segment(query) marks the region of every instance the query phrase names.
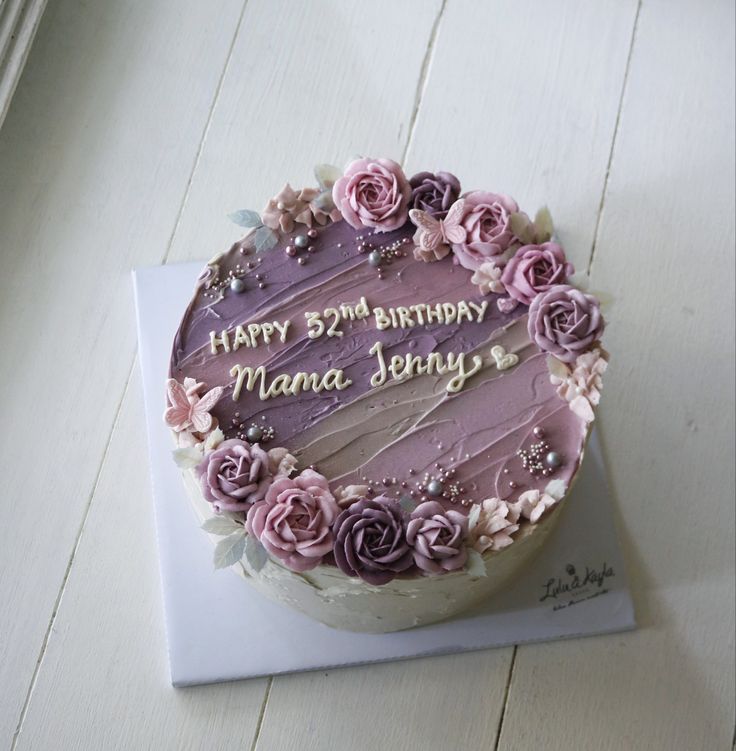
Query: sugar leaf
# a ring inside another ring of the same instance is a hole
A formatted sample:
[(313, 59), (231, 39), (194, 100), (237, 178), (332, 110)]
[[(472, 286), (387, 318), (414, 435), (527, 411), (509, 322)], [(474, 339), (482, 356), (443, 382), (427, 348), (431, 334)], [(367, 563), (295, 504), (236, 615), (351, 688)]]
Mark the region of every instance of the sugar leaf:
[(248, 535), (245, 542), (245, 556), (250, 566), (255, 572), (259, 572), (268, 560), (268, 553), (260, 542), (255, 537)]
[(219, 515), (208, 518), (200, 527), (207, 533), (223, 536), (236, 532), (242, 532), (243, 527), (235, 522), (231, 517), (224, 515)]
[(342, 175), (342, 171), (338, 168), (329, 164), (320, 164), (315, 167), (314, 174), (322, 190), (331, 189), (334, 184)]
[(536, 241), (539, 243), (547, 242), (552, 237), (554, 230), (551, 214), (548, 208), (545, 206), (538, 210), (535, 216), (534, 223), (536, 237)]
[(256, 252), (257, 253), (268, 251), (276, 245), (278, 241), (278, 234), (273, 230), (264, 226), (262, 226), (255, 230), (254, 239), (254, 244)]
[(202, 453), (195, 447), (191, 446), (189, 447), (184, 447), (173, 450), (173, 457), (177, 466), (182, 469), (191, 469), (197, 466), (202, 460)]
[(482, 556), (476, 549), (468, 549), (468, 556), (466, 566), (467, 573), (474, 578), (478, 578), (487, 576), (486, 566)]
[(468, 531), (472, 531), (476, 525), (480, 516), (481, 508), (481, 504), (474, 503), (471, 507), (468, 516)]
[(406, 494), (405, 496), (401, 497), (399, 503), (403, 511), (407, 513), (411, 513), (415, 510), (417, 505), (415, 500)]
[(244, 209), (232, 213), (228, 215), (228, 218), (236, 224), (243, 227), (250, 228), (259, 227), (263, 224), (260, 215), (255, 211)]
[(237, 532), (226, 537), (219, 541), (215, 547), (214, 554), (214, 565), (215, 569), (226, 568), (233, 565), (239, 561), (243, 556), (246, 538), (244, 528)]
[(510, 227), (515, 236), (524, 244), (530, 244), (534, 242), (533, 229), (530, 221), (526, 214), (519, 212), (517, 212), (510, 215)]

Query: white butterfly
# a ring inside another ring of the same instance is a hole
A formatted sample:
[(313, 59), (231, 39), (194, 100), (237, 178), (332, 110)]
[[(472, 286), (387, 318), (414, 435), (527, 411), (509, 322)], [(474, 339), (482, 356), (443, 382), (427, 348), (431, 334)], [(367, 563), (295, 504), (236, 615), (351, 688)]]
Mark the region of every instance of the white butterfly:
[(459, 199), (449, 209), (444, 219), (437, 219), (426, 212), (418, 209), (411, 209), (409, 213), (410, 219), (418, 228), (415, 234), (414, 239), (418, 246), (418, 256), (424, 260), (439, 260), (449, 253), (451, 244), (464, 242), (466, 238), (466, 230), (461, 224), (464, 211), (465, 199)]
[(213, 418), (210, 412), (220, 398), (223, 392), (223, 387), (215, 387), (201, 397), (196, 393), (203, 384), (198, 384), (191, 379), (186, 380), (194, 383), (187, 383), (187, 388), (174, 379), (167, 379), (167, 395), (169, 403), (164, 415), (166, 423), (174, 430), (178, 432), (191, 428), (198, 433), (206, 433), (212, 426)]

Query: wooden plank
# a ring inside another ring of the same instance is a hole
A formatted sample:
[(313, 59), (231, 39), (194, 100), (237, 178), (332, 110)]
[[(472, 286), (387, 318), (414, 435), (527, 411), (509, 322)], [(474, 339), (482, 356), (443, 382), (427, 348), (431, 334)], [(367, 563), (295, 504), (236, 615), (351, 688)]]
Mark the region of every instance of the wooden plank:
[(642, 5), (591, 276), (593, 286), (611, 293), (615, 299), (607, 341), (613, 356), (602, 408), (601, 426), (619, 508), (619, 527), (626, 550), (642, 628), (635, 634), (519, 648), (499, 748), (596, 749), (731, 749), (734, 730), (734, 527), (733, 523), (734, 451), (733, 351), (734, 335), (734, 7), (732, 2), (695, 3), (648, 0)]
[(584, 270), (593, 236), (620, 97), (637, 0), (588, 3), (572, 0), (552, 3), (526, 2), (476, 2), (472, 0), (450, 0), (441, 27), (407, 160), (408, 169), (452, 169), (461, 177), (464, 190), (483, 188), (512, 195), (529, 214), (548, 204), (566, 251), (578, 270)]
[(155, 537), (151, 517), (150, 485), (146, 444), (139, 438), (144, 420), (140, 376), (136, 370), (118, 422), (72, 570), (26, 718), (18, 738), (17, 749), (192, 749), (249, 748), (256, 729), (268, 679), (174, 691), (169, 684)]
[(306, 4), (276, 2), (247, 8), (248, 34), (236, 46), (195, 176), (169, 258), (173, 260), (195, 260), (212, 257), (242, 235), (242, 230), (226, 219), (227, 214), (242, 207), (259, 210), (288, 181), (294, 186), (314, 185), (313, 167), (326, 161), (341, 166), (358, 153), (400, 157), (413, 113), (414, 96), (427, 43), (440, 3), (415, 0), (399, 3), (320, 0)]
[(256, 749), (260, 751), (323, 751), (327, 749), (349, 749), (353, 751), (368, 751), (378, 749), (406, 749), (426, 751), (445, 749), (492, 749), (502, 709), (512, 649), (501, 649), (482, 652), (430, 657), (418, 660), (325, 672), (293, 675), (274, 678)]
[[(636, 9), (635, 2), (599, 5), (520, 3), (511, 4), (449, 1), (440, 23), (434, 49), (430, 50), (427, 78), (408, 151), (408, 172), (421, 169), (455, 169), (466, 187), (489, 187), (510, 193), (531, 210), (549, 200), (571, 255), (583, 271), (589, 254), (609, 156)], [(306, 676), (275, 678), (257, 748), (302, 751), (327, 748), (376, 749), (493, 748), (503, 708), (512, 648)]]
[(62, 0), (46, 10), (28, 66), (0, 135), (0, 374), (3, 384), (0, 407), (6, 427), (0, 438), (0, 469), (5, 522), (0, 527), (0, 686), (0, 745), (10, 746), (96, 478), (131, 365), (135, 344), (129, 271), (135, 265), (158, 262), (171, 234), (242, 5), (240, 0), (222, 0), (215, 24), (210, 9), (197, 2), (131, 0), (123, 4)]
[[(225, 217), (232, 208), (261, 205), (287, 176), (297, 184), (310, 178), (312, 164), (324, 160), (344, 161), (357, 148), (388, 154), (400, 153), (412, 113), (414, 89), (438, 3), (353, 2), (300, 4), (249, 0), (189, 190), (186, 204), (175, 234), (173, 256), (203, 258), (213, 249), (221, 250), (238, 231)], [(108, 450), (77, 554), (64, 592), (19, 739), (18, 748), (248, 748), (259, 717), (266, 681), (175, 691), (165, 686), (164, 655), (156, 567), (149, 548), (135, 549), (136, 564), (126, 565), (132, 541), (151, 545), (150, 499), (136, 374)], [(132, 312), (128, 310), (130, 326), (112, 321), (110, 331), (132, 332)], [(376, 115), (370, 118), (354, 118), (359, 106)], [(147, 50), (140, 61), (156, 73)], [(404, 38), (409, 25), (416, 30), (416, 38)], [(118, 603), (131, 603), (130, 611), (119, 612)], [(154, 239), (162, 256), (167, 242)], [(127, 268), (137, 261), (129, 257), (122, 262)]]

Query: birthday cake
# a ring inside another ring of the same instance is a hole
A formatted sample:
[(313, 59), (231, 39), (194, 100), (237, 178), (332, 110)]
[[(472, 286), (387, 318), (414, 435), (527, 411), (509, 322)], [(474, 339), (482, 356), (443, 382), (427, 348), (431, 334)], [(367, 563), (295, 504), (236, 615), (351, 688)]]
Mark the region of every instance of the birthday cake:
[(333, 627), (360, 631), (387, 632), (435, 622), (467, 610), (513, 582), (550, 533), (560, 515), (581, 462), (608, 357), (600, 342), (604, 327), (598, 300), (572, 284), (573, 268), (555, 237), (549, 212), (542, 208), (532, 219), (508, 196), (484, 190), (464, 190), (450, 172), (421, 172), (408, 179), (394, 160), (361, 158), (341, 170), (323, 164), (316, 168), (316, 187), (296, 190), (287, 185), (259, 212), (241, 209), (230, 218), (248, 230), (243, 238), (204, 267), (173, 343), (164, 417), (177, 443), (173, 453), (204, 531), (213, 538), (215, 568), (231, 567), (262, 593)]

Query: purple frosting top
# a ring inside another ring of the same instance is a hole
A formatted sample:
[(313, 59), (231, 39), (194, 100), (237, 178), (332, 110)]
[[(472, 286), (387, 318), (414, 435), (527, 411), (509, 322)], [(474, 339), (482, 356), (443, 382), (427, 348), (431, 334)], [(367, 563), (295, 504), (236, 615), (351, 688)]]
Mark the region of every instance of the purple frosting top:
[[(560, 398), (550, 380), (546, 354), (529, 338), (527, 305), (520, 304), (508, 314), (499, 311), (496, 294), (482, 295), (470, 281), (471, 272), (453, 262), (451, 255), (435, 263), (420, 263), (412, 257), (410, 240), (416, 228), (410, 224), (379, 233), (340, 221), (307, 231), (302, 225), (268, 252), (253, 256), (237, 243), (204, 271), (174, 340), (169, 376), (182, 383), (187, 376), (208, 387), (224, 386), (224, 393), (211, 412), (228, 438), (244, 437), (253, 426), (296, 456), (301, 467), (314, 466), (330, 481), (330, 487), (368, 483), (374, 493), (398, 500), (407, 495), (426, 500), (428, 483), (439, 480), (450, 492), (433, 499), (464, 514), (472, 503), (491, 497), (516, 500), (523, 491), (543, 489), (551, 477), (531, 473), (516, 452), (529, 452), (541, 435), (561, 461), (553, 476), (568, 485), (577, 470), (588, 425)], [(427, 356), (434, 353), (483, 357), (483, 367), (454, 394), (445, 390), (450, 375), (427, 374), (371, 386), (371, 378), (379, 369), (375, 344), (379, 343), (386, 363), (394, 356)], [(310, 391), (262, 400), (256, 391), (244, 390), (233, 400), (236, 377), (229, 374), (235, 365), (266, 368), (266, 383), (281, 374), (324, 373), (330, 368), (341, 369), (352, 384), (343, 390)], [(310, 337), (306, 314), (356, 305), (364, 298), (369, 310), (406, 308), (414, 326), (378, 329), (373, 315), (351, 321), (347, 311), (337, 327), (343, 336)], [(211, 338), (227, 330), (231, 345), (238, 325), (291, 321), (284, 342), (273, 330), (268, 345), (260, 339), (257, 347), (241, 346), (212, 354)], [(428, 322), (409, 306), (460, 303), (486, 304), (483, 320)], [(518, 357), (518, 364), (501, 370), (490, 351), (497, 346)], [(374, 251), (393, 254), (393, 261), (376, 269)]]

